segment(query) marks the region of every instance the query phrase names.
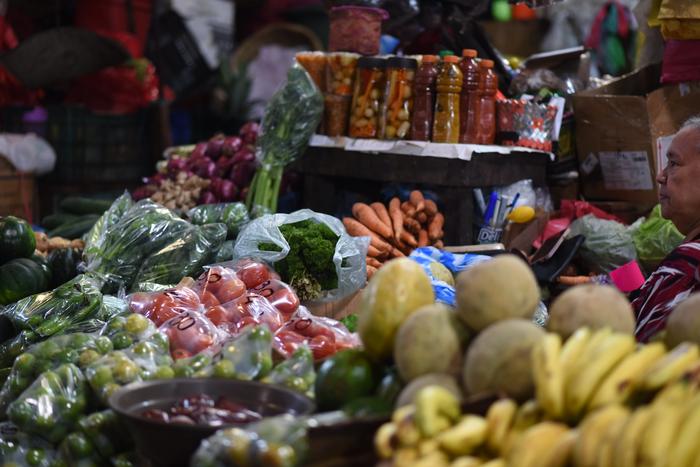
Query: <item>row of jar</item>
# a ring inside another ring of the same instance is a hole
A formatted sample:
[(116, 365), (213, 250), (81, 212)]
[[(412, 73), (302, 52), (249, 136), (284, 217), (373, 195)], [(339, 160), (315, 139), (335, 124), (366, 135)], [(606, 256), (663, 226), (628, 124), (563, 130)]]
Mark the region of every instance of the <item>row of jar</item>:
[(362, 57), (348, 53), (336, 53), (306, 52), (298, 54), (297, 58), (324, 93), (325, 99), (324, 117), (321, 132), (330, 136), (348, 136), (358, 138), (405, 139), (451, 143), (492, 144), (495, 137), (495, 105), (498, 82), (491, 60), (478, 60), (474, 50), (464, 50), (461, 58), (450, 54), (442, 56), (426, 55), (415, 57)]

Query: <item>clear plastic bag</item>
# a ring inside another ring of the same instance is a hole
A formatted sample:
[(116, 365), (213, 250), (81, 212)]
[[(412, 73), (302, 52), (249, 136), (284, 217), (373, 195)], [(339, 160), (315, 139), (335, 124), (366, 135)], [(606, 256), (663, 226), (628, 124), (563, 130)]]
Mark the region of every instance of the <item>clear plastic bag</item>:
[(105, 461), (118, 454), (134, 448), (128, 429), (123, 424), (118, 416), (111, 410), (104, 410), (104, 411), (92, 413), (81, 418), (78, 422), (78, 427), (80, 431), (94, 447), (101, 458)]
[[(337, 288), (330, 290), (322, 290), (319, 298), (323, 300), (338, 300), (354, 292), (365, 285), (366, 279), (365, 259), (367, 251), (369, 239), (365, 237), (353, 237), (347, 234), (341, 221), (334, 217), (304, 209), (290, 214), (279, 214), (263, 216), (250, 222), (242, 231), (234, 247), (234, 259), (251, 257), (258, 258), (274, 266), (276, 262), (286, 258), (290, 251), (290, 246), (280, 230), (279, 226), (310, 220), (325, 224), (338, 238), (333, 256), (333, 262), (337, 276)], [(260, 244), (273, 244), (278, 247), (280, 251), (265, 251), (260, 249)], [(300, 296), (298, 287), (287, 278), (283, 277), (297, 292)]]
[(281, 313), (264, 297), (255, 293), (247, 292), (237, 299), (208, 308), (204, 314), (213, 324), (227, 333), (233, 335), (237, 334), (247, 327), (253, 325), (265, 325), (270, 331), (274, 332), (282, 326), (284, 319)]
[(233, 428), (221, 430), (203, 441), (191, 460), (191, 467), (236, 467), (265, 465), (271, 467), (293, 467), (303, 465), (308, 449), (306, 421), (291, 415), (285, 415), (266, 419), (249, 425), (244, 428)]
[(205, 272), (197, 278), (194, 289), (200, 296), (202, 303), (208, 308), (223, 303), (233, 301), (244, 295), (246, 288), (245, 284), (237, 275), (233, 269), (221, 265), (218, 265), (207, 268)]
[(214, 259), (214, 263), (221, 263), (233, 260), (233, 256), (234, 240), (226, 240), (221, 246), (219, 250), (217, 251)]
[(53, 370), (49, 370), (42, 373), (22, 395), (8, 406), (8, 419), (18, 426), (22, 431), (39, 436), (53, 443), (60, 441), (70, 432), (84, 412), (87, 407), (87, 388), (84, 375), (78, 367), (72, 364), (64, 364)]
[(273, 368), (270, 374), (261, 380), (267, 383), (279, 385), (302, 393), (312, 398), (314, 397), (314, 386), (316, 375), (314, 368), (314, 359), (312, 351), (305, 345), (300, 345), (293, 353), (289, 359), (283, 361)]
[(103, 355), (112, 350), (112, 342), (107, 338), (94, 334), (74, 333), (74, 334), (55, 336), (43, 342), (34, 345), (16, 358), (11, 370), (0, 391), (0, 415), (4, 415), (8, 405), (14, 400), (45, 371), (54, 369), (63, 364), (73, 364), (79, 367), (84, 368), (98, 359)]
[(7, 466), (59, 467), (61, 464), (56, 462), (58, 455), (50, 443), (38, 437), (31, 436), (22, 432), (13, 424), (9, 422), (0, 423), (0, 465)]
[(146, 317), (158, 326), (162, 325), (167, 321), (187, 311), (201, 312), (205, 310), (196, 291), (188, 287), (176, 287), (160, 292), (139, 292), (131, 294), (127, 298), (130, 310)]
[(83, 253), (88, 262), (98, 254), (104, 243), (106, 234), (112, 226), (116, 224), (129, 209), (133, 205), (133, 201), (129, 193), (125, 192), (113, 202), (110, 207), (97, 221), (90, 230), (84, 237), (85, 245)]
[(240, 231), (250, 219), (247, 209), (243, 203), (220, 203), (218, 204), (209, 204), (197, 206), (188, 211), (187, 215), (191, 222), (196, 225), (201, 225), (215, 223), (223, 223), (227, 228), (227, 238), (234, 240)]
[(682, 243), (684, 236), (677, 229), (671, 221), (664, 219), (661, 215), (660, 205), (656, 205), (647, 219), (633, 235), (633, 239), (637, 255), (645, 270), (649, 272), (654, 271), (660, 262), (674, 249)]
[(585, 241), (580, 250), (580, 254), (592, 271), (603, 273), (607, 273), (637, 259), (633, 238), (634, 234), (640, 226), (643, 219), (637, 220), (634, 224), (627, 226), (615, 221), (599, 219), (590, 214), (573, 221), (570, 227), (569, 237), (584, 235)]
[(157, 330), (155, 325), (148, 318), (136, 313), (128, 313), (130, 314), (116, 316), (109, 320), (100, 332), (100, 335), (109, 338), (114, 349), (119, 350), (125, 349), (138, 342), (148, 339), (155, 334)]
[(360, 347), (360, 338), (355, 334), (348, 331), (344, 324), (329, 318), (314, 316), (303, 305), (275, 334), (273, 348), (285, 358), (290, 358), (301, 345), (308, 345), (317, 361), (341, 350)]
[(225, 333), (219, 329), (202, 313), (195, 311), (186, 311), (166, 321), (158, 330), (168, 338), (170, 346), (170, 353), (175, 360), (191, 357), (205, 351), (214, 351), (217, 347), (226, 337)]
[(74, 432), (67, 435), (62, 441), (58, 447), (59, 457), (63, 463), (71, 466), (88, 467), (100, 465), (104, 462), (100, 457), (97, 449), (84, 433), (78, 432)]
[(136, 381), (167, 378), (173, 377), (172, 361), (168, 349), (168, 341), (163, 335), (156, 333), (147, 340), (139, 342), (123, 350), (115, 350), (108, 353), (85, 369), (85, 375), (90, 386), (101, 403), (106, 405), (109, 396), (117, 389), (122, 386)]
[(169, 284), (176, 283), (185, 276), (193, 276), (199, 274), (204, 266), (212, 261), (226, 238), (226, 225), (218, 223), (201, 226), (192, 225), (175, 240), (149, 256), (142, 264), (134, 280), (135, 285), (143, 282), (150, 283)]

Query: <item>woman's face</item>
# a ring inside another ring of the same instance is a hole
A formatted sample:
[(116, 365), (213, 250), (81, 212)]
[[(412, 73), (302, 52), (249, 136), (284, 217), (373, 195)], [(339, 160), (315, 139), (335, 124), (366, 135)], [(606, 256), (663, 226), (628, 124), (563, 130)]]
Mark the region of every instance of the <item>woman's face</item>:
[(660, 185), (659, 194), (659, 200), (663, 217), (671, 220), (681, 233), (686, 234), (700, 226), (700, 128), (690, 127), (679, 132), (673, 140), (668, 152), (668, 162), (666, 167), (657, 177), (657, 181)]

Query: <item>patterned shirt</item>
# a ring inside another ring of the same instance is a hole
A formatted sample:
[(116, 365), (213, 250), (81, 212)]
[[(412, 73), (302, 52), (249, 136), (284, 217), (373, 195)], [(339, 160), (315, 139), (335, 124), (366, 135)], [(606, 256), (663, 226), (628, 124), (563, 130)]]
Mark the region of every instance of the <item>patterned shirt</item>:
[(640, 289), (638, 297), (632, 302), (637, 322), (635, 333), (638, 341), (646, 342), (657, 333), (665, 328), (667, 318), (672, 310), (692, 293), (700, 290), (700, 242), (697, 238), (692, 241), (683, 243), (671, 252), (662, 262), (655, 272), (651, 274)]

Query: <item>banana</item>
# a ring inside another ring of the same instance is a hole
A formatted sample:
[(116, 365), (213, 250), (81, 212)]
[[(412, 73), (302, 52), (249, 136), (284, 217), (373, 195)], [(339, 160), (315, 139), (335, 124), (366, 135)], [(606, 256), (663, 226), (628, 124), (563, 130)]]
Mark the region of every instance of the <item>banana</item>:
[(415, 418), (416, 424), (421, 434), (425, 437), (430, 438), (451, 427), (459, 418), (461, 414), (461, 410), (459, 401), (451, 392), (444, 388), (439, 386), (428, 386), (419, 391), (415, 398)]
[(625, 403), (639, 383), (642, 375), (657, 361), (662, 358), (665, 353), (665, 347), (662, 343), (657, 342), (651, 344), (640, 346), (638, 350), (624, 358), (605, 378), (595, 392), (588, 406), (588, 410), (592, 410), (611, 403)]
[(668, 466), (691, 466), (700, 453), (700, 448), (697, 442), (697, 437), (700, 432), (700, 398), (695, 397), (689, 409), (687, 416), (678, 430), (677, 438), (674, 441), (668, 455)]
[[(449, 467), (450, 463), (449, 459), (446, 454), (439, 451), (435, 451), (425, 456), (421, 457), (414, 461), (409, 464), (410, 467)], [(400, 464), (394, 464), (399, 466)]]
[(693, 366), (700, 356), (697, 344), (683, 342), (677, 346), (654, 364), (644, 374), (642, 378), (642, 388), (649, 390), (656, 390), (674, 381), (683, 375), (684, 372)]
[(644, 431), (642, 437), (638, 452), (637, 464), (641, 466), (657, 466), (664, 465), (671, 448), (674, 439), (687, 411), (687, 407), (685, 403), (662, 403), (653, 405), (651, 418)]
[(573, 465), (576, 467), (594, 467), (597, 463), (599, 449), (605, 436), (605, 428), (617, 420), (627, 417), (629, 411), (625, 407), (618, 405), (610, 405), (589, 414), (588, 414), (579, 427), (579, 432), (573, 452)]
[(402, 467), (410, 465), (418, 459), (418, 451), (414, 448), (400, 448), (395, 451), (392, 465), (398, 467)]
[(487, 435), (486, 444), (489, 450), (496, 454), (503, 454), (503, 447), (514, 420), (518, 407), (515, 401), (507, 398), (503, 398), (496, 401), (490, 406), (486, 415), (487, 427)]
[(506, 467), (506, 463), (502, 458), (498, 458), (489, 461), (481, 465), (481, 467)]
[(613, 462), (616, 467), (637, 467), (638, 453), (644, 432), (651, 419), (652, 411), (651, 406), (643, 406), (633, 412), (626, 422), (622, 429), (621, 433), (616, 442), (617, 447), (614, 451), (613, 458)]
[(529, 400), (520, 406), (516, 413), (510, 430), (502, 447), (503, 455), (507, 457), (507, 453), (513, 448), (524, 431), (541, 421), (542, 417), (542, 412), (536, 400)]
[(421, 435), (414, 421), (415, 415), (415, 411), (414, 406), (410, 405), (396, 409), (392, 417), (392, 423), (394, 423), (396, 427), (395, 437), (401, 447), (412, 447), (417, 445), (421, 438)]
[(439, 442), (435, 439), (428, 439), (418, 442), (418, 453), (420, 457), (427, 456), (440, 449)]
[(439, 434), (436, 439), (442, 449), (452, 456), (465, 456), (470, 454), (485, 442), (487, 433), (487, 423), (484, 418), (476, 415), (465, 415), (455, 426)]
[(470, 456), (463, 456), (455, 459), (450, 465), (450, 467), (477, 467), (482, 466), (484, 462), (481, 458)]
[(634, 350), (635, 341), (633, 336), (620, 333), (611, 333), (597, 341), (598, 332), (591, 339), (576, 364), (578, 370), (566, 384), (565, 393), (565, 401), (567, 414), (575, 418), (579, 416), (602, 379), (626, 356)]
[(395, 424), (390, 422), (384, 424), (380, 427), (375, 435), (374, 443), (375, 445), (375, 450), (380, 459), (391, 459), (394, 450), (391, 442), (395, 439), (397, 429)]
[(585, 348), (592, 335), (590, 328), (579, 328), (569, 337), (563, 345), (560, 354), (561, 367), (563, 368), (565, 381), (569, 380), (573, 374), (574, 367), (576, 362)]
[(532, 363), (536, 397), (545, 414), (553, 419), (561, 419), (564, 414), (564, 373), (560, 356), (562, 344), (559, 334), (548, 333), (532, 349)]
[(651, 404), (653, 406), (657, 406), (670, 403), (688, 403), (697, 392), (695, 386), (683, 380), (679, 380), (668, 385), (656, 394)]
[(533, 426), (524, 431), (506, 457), (506, 461), (509, 467), (536, 467), (540, 465), (543, 458), (548, 455), (560, 439), (564, 437), (569, 430), (567, 426), (561, 423), (545, 421)]
[(538, 465), (542, 467), (564, 467), (570, 465), (572, 454), (578, 435), (578, 430), (568, 430), (565, 434), (560, 437), (548, 453), (544, 453)]
[(613, 458), (615, 449), (617, 445), (617, 441), (631, 415), (627, 414), (626, 416), (618, 418), (610, 422), (608, 426), (604, 428), (605, 432), (602, 438), (602, 442), (599, 446), (597, 465), (599, 467), (615, 467), (614, 458)]

